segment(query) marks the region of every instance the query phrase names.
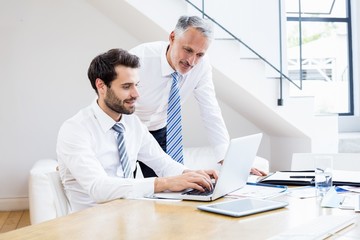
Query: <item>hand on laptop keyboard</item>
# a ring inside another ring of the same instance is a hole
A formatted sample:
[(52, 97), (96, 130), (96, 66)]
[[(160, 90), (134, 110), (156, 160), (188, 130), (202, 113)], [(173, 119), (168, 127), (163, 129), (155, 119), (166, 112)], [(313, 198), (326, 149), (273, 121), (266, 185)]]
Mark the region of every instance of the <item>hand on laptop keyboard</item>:
[(206, 191), (202, 192), (196, 189), (193, 189), (189, 191), (182, 193), (184, 195), (201, 195), (205, 196), (210, 195), (213, 193), (214, 186), (215, 188), (215, 183), (213, 183), (213, 186), (211, 190), (207, 189), (203, 189)]

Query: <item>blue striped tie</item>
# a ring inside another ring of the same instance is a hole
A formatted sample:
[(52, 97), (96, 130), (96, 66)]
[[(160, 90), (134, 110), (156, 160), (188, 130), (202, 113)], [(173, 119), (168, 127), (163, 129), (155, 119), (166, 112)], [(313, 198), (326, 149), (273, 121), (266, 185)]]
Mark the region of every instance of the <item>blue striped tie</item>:
[(131, 178), (132, 176), (130, 164), (128, 156), (126, 149), (124, 137), (124, 132), (125, 130), (123, 124), (119, 123), (118, 123), (114, 125), (113, 128), (117, 133), (117, 138), (116, 136), (118, 146), (119, 156), (119, 157), (124, 175), (124, 178)]
[(178, 74), (179, 73), (175, 72), (171, 74), (173, 81), (171, 86), (168, 104), (167, 117), (167, 154), (171, 156), (175, 160), (180, 163), (183, 163), (183, 152), (182, 137), (181, 114), (181, 108), (179, 91), (178, 82)]

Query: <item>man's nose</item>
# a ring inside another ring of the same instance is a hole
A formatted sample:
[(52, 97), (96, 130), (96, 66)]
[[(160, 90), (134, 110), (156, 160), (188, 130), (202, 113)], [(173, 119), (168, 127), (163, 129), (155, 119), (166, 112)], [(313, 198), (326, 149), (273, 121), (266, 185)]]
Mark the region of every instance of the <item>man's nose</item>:
[(131, 95), (132, 97), (137, 98), (139, 97), (139, 92), (137, 87), (135, 85), (132, 90)]
[(188, 58), (188, 61), (191, 66), (194, 66), (195, 65), (197, 60), (197, 56), (194, 54)]

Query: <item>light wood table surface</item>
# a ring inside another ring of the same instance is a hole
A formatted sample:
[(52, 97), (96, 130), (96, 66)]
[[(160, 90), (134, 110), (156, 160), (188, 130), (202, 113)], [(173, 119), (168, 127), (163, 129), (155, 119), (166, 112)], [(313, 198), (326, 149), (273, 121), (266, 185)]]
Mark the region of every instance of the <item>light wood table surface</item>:
[[(0, 235), (0, 239), (9, 239), (13, 240), (20, 239), (49, 239), (53, 240), (62, 239), (87, 239), (163, 239), (218, 239), (222, 240), (231, 239), (266, 239), (289, 229), (308, 222), (321, 215), (357, 215), (357, 223), (340, 232), (341, 239), (360, 239), (360, 214), (350, 210), (343, 210), (331, 208), (319, 208), (319, 202), (316, 198), (302, 199), (286, 196), (282, 196), (275, 199), (289, 201), (289, 207), (244, 217), (236, 218), (201, 211), (196, 209), (197, 205), (209, 203), (188, 201), (140, 200), (117, 200), (62, 217), (39, 224), (26, 227), (6, 233)], [(224, 198), (217, 201), (226, 201), (230, 198)]]

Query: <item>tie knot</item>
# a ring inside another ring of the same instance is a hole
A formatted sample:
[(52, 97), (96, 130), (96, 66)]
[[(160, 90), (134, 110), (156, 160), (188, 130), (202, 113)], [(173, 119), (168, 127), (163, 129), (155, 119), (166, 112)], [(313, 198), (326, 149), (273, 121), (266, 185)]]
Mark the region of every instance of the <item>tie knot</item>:
[(122, 133), (126, 130), (125, 129), (122, 123), (117, 123), (112, 127), (116, 132), (121, 133)]
[(178, 72), (173, 72), (171, 75), (173, 79), (173, 82), (174, 80), (177, 84), (178, 80), (178, 76), (179, 76)]

